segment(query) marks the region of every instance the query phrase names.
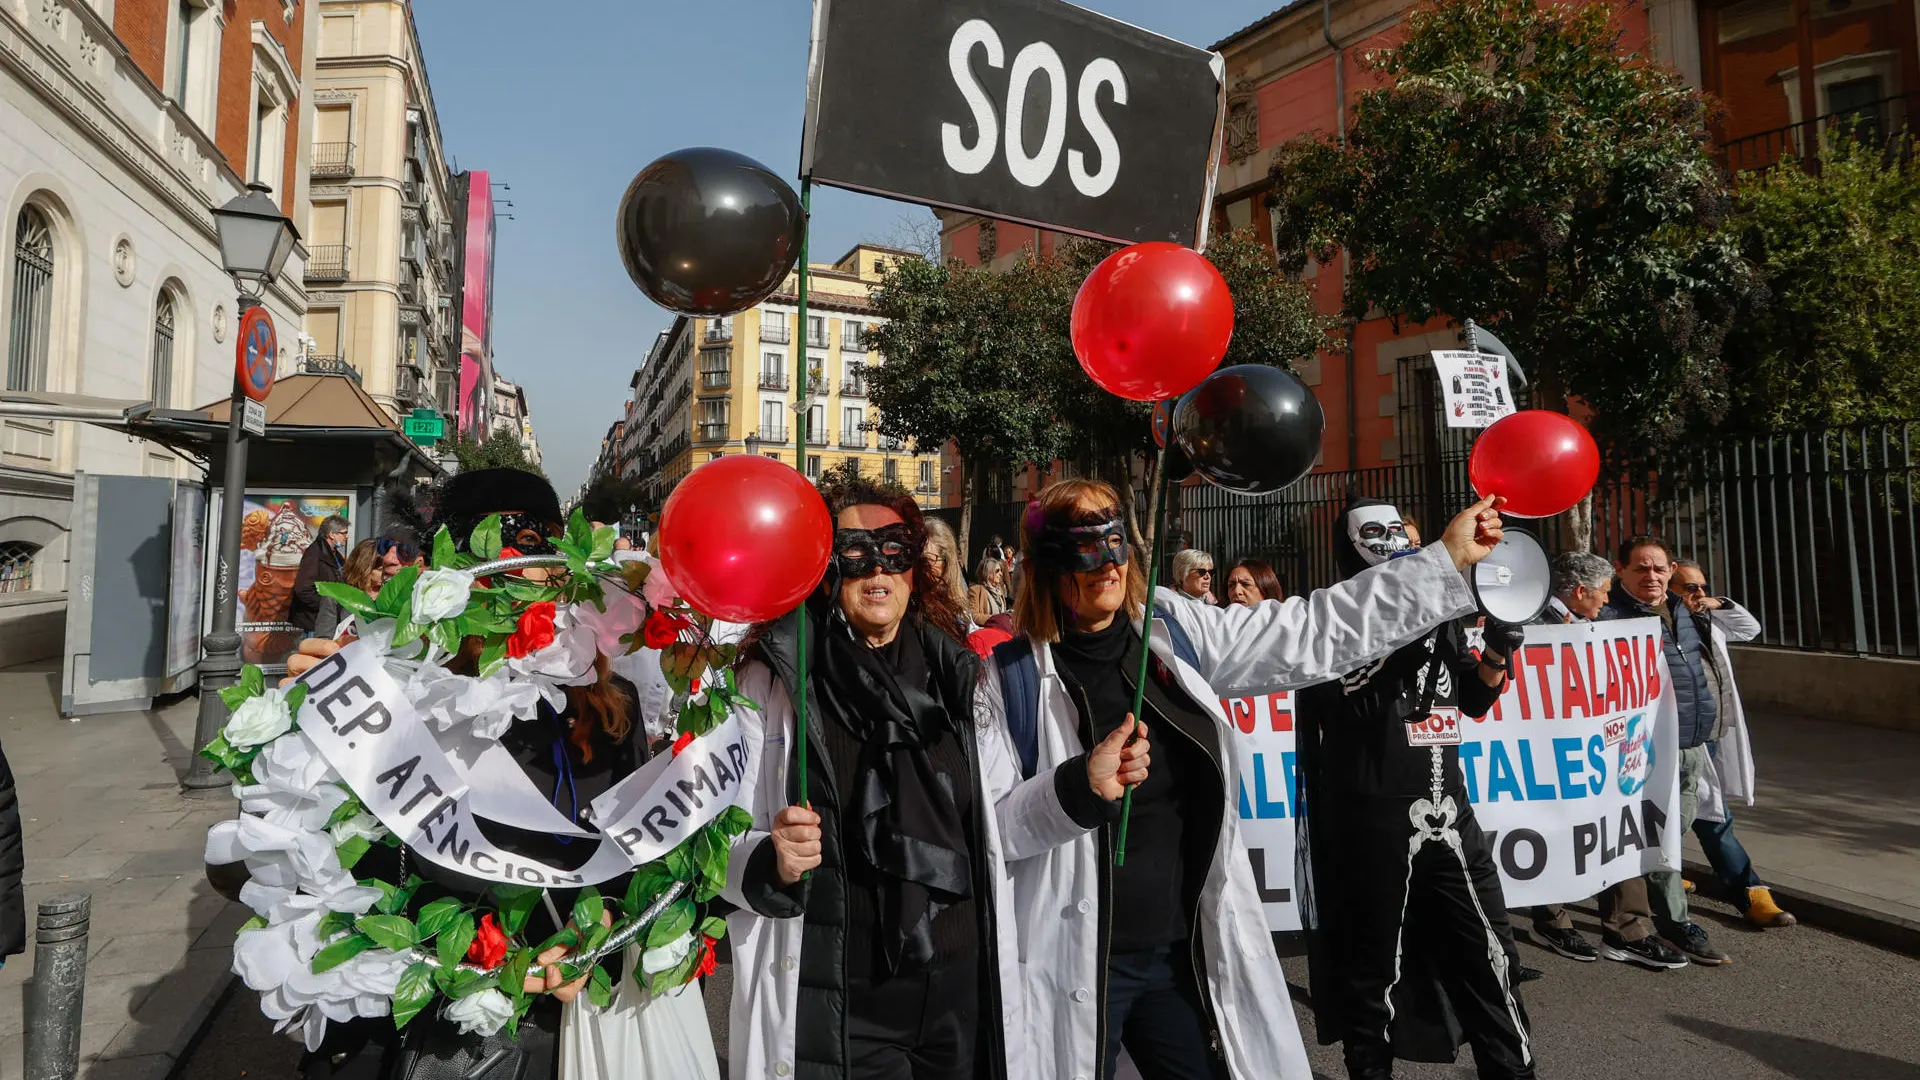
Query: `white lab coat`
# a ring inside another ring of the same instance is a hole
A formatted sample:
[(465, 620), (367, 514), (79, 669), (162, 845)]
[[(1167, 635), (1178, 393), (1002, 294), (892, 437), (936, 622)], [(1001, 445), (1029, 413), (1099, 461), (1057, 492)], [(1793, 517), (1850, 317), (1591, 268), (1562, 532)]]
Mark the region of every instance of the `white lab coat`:
[(1762, 625), (1748, 609), (1726, 600), (1721, 608), (1709, 613), (1714, 660), (1723, 676), (1716, 701), (1723, 733), (1711, 744), (1706, 767), (1701, 778), (1699, 818), (1714, 822), (1727, 820), (1727, 799), (1739, 799), (1749, 806), (1754, 803), (1755, 771), (1753, 754), (1728, 648), (1729, 642), (1744, 642), (1760, 636)]
[[(1221, 742), (1213, 749), (1226, 777), (1222, 825), (1201, 895), (1198, 922), (1223, 1053), (1234, 1080), (1305, 1080), (1312, 1076), (1239, 828), (1237, 759), (1220, 697), (1253, 696), (1322, 682), (1394, 651), (1444, 621), (1472, 611), (1471, 595), (1444, 549), (1398, 559), (1307, 597), (1220, 609), (1161, 588), (1155, 603), (1178, 621), (1199, 654), (1197, 668), (1177, 659), (1165, 628), (1157, 618), (1149, 647), (1176, 675), (1185, 693), (1212, 717)], [(1035, 1080), (1090, 1080), (1099, 1073), (1103, 1049), (1097, 1042), (1102, 964), (1097, 910), (1100, 848), (1096, 834), (1073, 827), (1055, 801), (1044, 797), (1026, 783), (1003, 803), (998, 816), (1004, 853), (1013, 871), (1013, 900), (1000, 925), (1018, 924), (1019, 986), (1024, 987), (1029, 1074)], [(1036, 779), (1045, 781), (1060, 763), (1084, 752), (1076, 710), (1045, 642), (1033, 643), (1040, 685)], [(976, 703), (991, 731), (1007, 731), (998, 667), (988, 662)]]
[[(744, 873), (753, 849), (769, 839), (772, 819), (787, 806), (789, 748), (795, 736), (794, 709), (785, 685), (765, 663), (753, 662), (743, 667), (739, 680), (740, 693), (763, 706), (759, 712), (741, 710), (735, 714), (758, 743), (756, 776), (738, 802), (753, 813), (753, 826), (732, 845), (728, 885), (722, 895), (740, 909), (728, 917), (734, 971), (730, 1021), (729, 1073), (731, 1080), (784, 1080), (794, 1075), (800, 960), (805, 917), (774, 919), (754, 913), (742, 891)], [(1005, 913), (1012, 911), (1012, 893), (994, 813), (986, 815), (986, 842), (997, 920), (998, 967), (1009, 1080), (1025, 1080), (1042, 1076), (1027, 1066), (1014, 922)], [(1041, 806), (1052, 799), (1052, 778), (1044, 774), (1022, 784), (1016, 759), (1004, 734), (981, 731), (976, 794), (986, 805)]]

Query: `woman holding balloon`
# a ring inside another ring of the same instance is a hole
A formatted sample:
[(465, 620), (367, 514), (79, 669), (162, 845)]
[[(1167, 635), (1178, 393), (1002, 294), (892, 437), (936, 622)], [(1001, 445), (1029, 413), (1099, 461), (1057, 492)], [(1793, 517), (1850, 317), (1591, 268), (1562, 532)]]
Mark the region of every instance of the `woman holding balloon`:
[[(1472, 607), (1459, 570), (1485, 556), (1501, 536), (1494, 499), (1463, 511), (1435, 548), (1304, 599), (1219, 609), (1160, 589), (1141, 729), (1153, 734), (1152, 768), (1133, 798), (1126, 861), (1116, 866), (1117, 812), (1062, 841), (1057, 830), (1028, 827), (1031, 818), (1001, 814), (1003, 849), (1012, 869), (1011, 911), (1018, 924), (1033, 1076), (1111, 1076), (1123, 1044), (1148, 1076), (1260, 1078), (1311, 1076), (1237, 823), (1238, 773), (1220, 698), (1255, 695), (1322, 681), (1390, 652)], [(1145, 567), (1128, 543), (1115, 490), (1102, 483), (1070, 479), (1051, 486), (1027, 509), (1020, 539), (1030, 567), (1015, 601), (1021, 648), (1002, 646), (984, 672), (979, 697), (989, 727), (1009, 739), (1024, 774), (1042, 776), (1131, 730), (1130, 701), (1142, 643)]]
[[(790, 522), (804, 539), (832, 527), (826, 582), (797, 609), (757, 628), (748, 643), (740, 690), (761, 708), (739, 714), (761, 743), (757, 782), (748, 804), (756, 823), (734, 846), (726, 895), (740, 910), (730, 918), (735, 964), (730, 1063), (734, 1077), (794, 1076), (862, 1080), (963, 1080), (1041, 1076), (1025, 1065), (1020, 985), (1000, 836), (1005, 816), (1016, 813), (1056, 837), (1078, 830), (1145, 775), (1149, 745), (1117, 735), (1035, 780), (1020, 784), (1004, 734), (975, 723), (978, 660), (962, 643), (964, 617), (924, 561), (928, 530), (910, 494), (866, 479), (827, 484), (825, 508), (810, 489), (783, 494), (772, 520)], [(797, 733), (795, 702), (804, 688), (809, 713), (804, 735)], [(677, 521), (671, 501), (662, 533), (670, 546)], [(803, 634), (810, 668), (803, 683), (798, 653)], [(762, 502), (747, 490), (734, 506)]]

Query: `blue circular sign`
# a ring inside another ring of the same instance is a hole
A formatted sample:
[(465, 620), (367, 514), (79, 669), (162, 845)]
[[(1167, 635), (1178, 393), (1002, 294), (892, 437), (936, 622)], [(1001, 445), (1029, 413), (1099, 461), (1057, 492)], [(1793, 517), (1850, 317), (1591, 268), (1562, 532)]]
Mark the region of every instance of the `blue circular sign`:
[(238, 342), (237, 377), (243, 393), (252, 400), (264, 402), (270, 393), (276, 377), (277, 357), (277, 336), (270, 316), (265, 306), (254, 306), (246, 311), (242, 318)]

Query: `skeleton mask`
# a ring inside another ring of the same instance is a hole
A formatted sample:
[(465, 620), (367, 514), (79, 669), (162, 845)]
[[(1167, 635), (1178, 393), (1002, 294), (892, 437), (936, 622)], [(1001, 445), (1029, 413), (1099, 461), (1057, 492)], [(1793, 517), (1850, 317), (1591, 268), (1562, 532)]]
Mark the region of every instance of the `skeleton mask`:
[(1347, 517), (1347, 533), (1356, 550), (1368, 565), (1378, 565), (1394, 557), (1411, 552), (1415, 548), (1407, 534), (1400, 512), (1393, 505), (1375, 504), (1356, 507), (1349, 511)]

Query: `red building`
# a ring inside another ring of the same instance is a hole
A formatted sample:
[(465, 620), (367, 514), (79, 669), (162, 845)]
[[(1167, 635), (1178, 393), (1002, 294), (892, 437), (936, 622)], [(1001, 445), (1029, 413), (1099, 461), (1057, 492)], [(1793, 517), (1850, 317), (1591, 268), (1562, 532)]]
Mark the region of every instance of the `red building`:
[[(1886, 132), (1903, 127), (1920, 86), (1920, 43), (1916, 43), (1916, 0), (1652, 0), (1612, 5), (1627, 48), (1644, 50), (1722, 103), (1724, 111), (1714, 126), (1724, 162), (1734, 170), (1767, 166), (1806, 141), (1812, 126), (1854, 121)], [(1270, 245), (1273, 240), (1266, 202), (1273, 150), (1301, 133), (1341, 130), (1360, 93), (1381, 83), (1362, 61), (1366, 53), (1395, 45), (1409, 0), (1334, 0), (1329, 6), (1298, 0), (1215, 44), (1226, 60), (1229, 101), (1214, 228), (1251, 228)], [(1445, 426), (1436, 422), (1432, 388), (1416, 376), (1427, 352), (1459, 346), (1458, 328), (1443, 322), (1410, 324), (1377, 317), (1329, 338), (1330, 347), (1299, 368), (1319, 396), (1327, 419), (1321, 470), (1344, 470), (1437, 459), (1448, 447)], [(942, 214), (943, 252), (974, 265), (1006, 265), (1027, 249), (1050, 254), (1057, 238), (1044, 230), (962, 214)], [(1337, 315), (1341, 306), (1341, 265), (1337, 262), (1307, 269), (1321, 311)], [(964, 491), (958, 463), (949, 459), (948, 502), (956, 504)], [(1011, 494), (1018, 498), (1040, 482), (1031, 471)]]

